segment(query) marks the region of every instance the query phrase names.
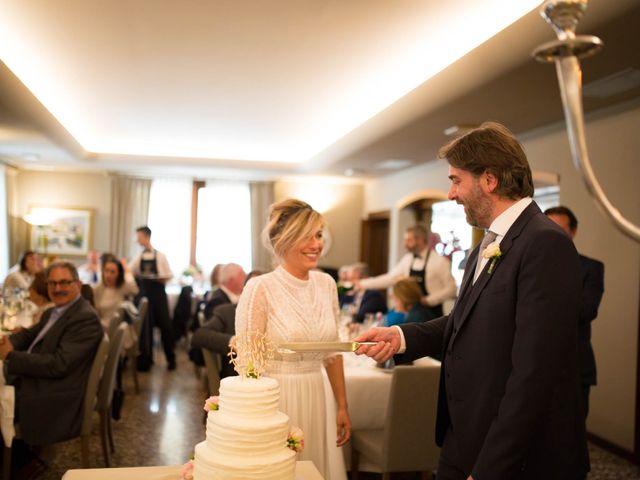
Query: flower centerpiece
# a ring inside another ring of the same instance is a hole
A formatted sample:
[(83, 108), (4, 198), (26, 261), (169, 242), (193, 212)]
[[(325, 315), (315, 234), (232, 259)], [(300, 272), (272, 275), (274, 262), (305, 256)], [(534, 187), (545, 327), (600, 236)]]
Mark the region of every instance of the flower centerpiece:
[(202, 275), (202, 271), (199, 265), (190, 265), (183, 270), (181, 277), (181, 284), (186, 285), (192, 285), (196, 280), (200, 279)]
[(296, 452), (297, 453), (301, 452), (304, 448), (304, 435), (302, 430), (298, 427), (293, 427), (289, 433), (287, 440), (287, 447)]
[(489, 268), (487, 272), (490, 275), (495, 268), (496, 264), (501, 257), (502, 253), (500, 249), (499, 242), (495, 241), (485, 247), (482, 253), (482, 257), (491, 261)]

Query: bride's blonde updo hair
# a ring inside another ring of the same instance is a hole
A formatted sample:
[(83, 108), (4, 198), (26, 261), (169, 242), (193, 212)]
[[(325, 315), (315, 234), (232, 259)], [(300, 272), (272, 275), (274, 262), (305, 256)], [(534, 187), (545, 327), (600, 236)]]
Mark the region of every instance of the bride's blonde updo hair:
[(325, 223), (323, 216), (308, 204), (300, 200), (294, 199), (287, 199), (271, 205), (269, 211), (269, 220), (262, 234), (263, 243), (278, 259), (282, 259), (288, 250), (302, 240), (312, 236), (319, 229), (324, 229)]

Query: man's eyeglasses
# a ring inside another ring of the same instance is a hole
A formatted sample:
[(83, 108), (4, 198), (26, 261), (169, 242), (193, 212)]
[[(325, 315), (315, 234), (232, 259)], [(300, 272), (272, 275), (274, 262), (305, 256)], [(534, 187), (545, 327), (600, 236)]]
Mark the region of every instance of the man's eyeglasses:
[(46, 282), (48, 286), (49, 287), (54, 288), (57, 286), (63, 287), (67, 287), (76, 282), (74, 281), (76, 280), (68, 280), (64, 280), (56, 281), (50, 280)]

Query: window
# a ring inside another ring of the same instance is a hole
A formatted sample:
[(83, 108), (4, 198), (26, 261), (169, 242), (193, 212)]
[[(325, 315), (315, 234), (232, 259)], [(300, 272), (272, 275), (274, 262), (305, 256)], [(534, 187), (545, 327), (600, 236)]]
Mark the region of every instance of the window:
[(208, 181), (205, 187), (198, 190), (198, 202), (196, 244), (196, 259), (206, 277), (217, 263), (238, 263), (248, 272), (252, 267), (251, 229), (251, 208), (249, 184), (245, 182)]
[(432, 206), (432, 219), (431, 228), (432, 232), (439, 234), (442, 242), (436, 249), (440, 254), (449, 257), (452, 263), (452, 273), (458, 286), (461, 284), (464, 271), (464, 262), (472, 241), (472, 227), (467, 223), (464, 208), (453, 201), (436, 202)]
[(179, 277), (184, 270), (189, 266), (190, 252), (191, 220), (191, 206), (192, 184), (191, 180), (154, 179), (151, 186), (149, 206), (148, 225), (152, 231), (151, 243), (155, 248), (166, 255), (174, 276)]
[(549, 186), (539, 187), (535, 189), (534, 197), (533, 197), (535, 201), (543, 212), (547, 209), (553, 207), (560, 205), (560, 189), (558, 185), (553, 185)]
[(0, 165), (0, 212), (4, 212), (4, 214), (0, 216), (0, 283), (5, 277), (9, 269), (9, 253), (8, 248), (9, 244), (8, 240), (7, 207), (7, 197), (5, 165)]

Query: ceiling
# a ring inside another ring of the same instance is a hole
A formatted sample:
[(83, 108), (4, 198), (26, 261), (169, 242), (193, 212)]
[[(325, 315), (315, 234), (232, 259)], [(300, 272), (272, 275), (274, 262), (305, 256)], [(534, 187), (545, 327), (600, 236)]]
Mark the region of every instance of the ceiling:
[[(87, 0), (0, 0), (0, 159), (23, 168), (95, 169), (134, 174), (163, 174), (202, 177), (272, 178), (286, 174), (305, 173), (341, 175), (348, 170), (357, 177), (378, 176), (435, 159), (438, 147), (448, 140), (443, 131), (452, 125), (476, 125), (487, 119), (501, 121), (518, 134), (563, 120), (554, 67), (532, 61), (530, 53), (538, 45), (555, 37), (550, 27), (539, 17), (535, 0), (449, 0), (445, 3), (426, 0), (326, 0), (217, 1)], [(635, 0), (591, 0), (578, 31), (602, 37), (606, 49), (583, 62), (585, 86), (631, 68), (631, 77), (640, 75), (640, 3)], [(603, 97), (585, 97), (585, 112), (640, 99), (640, 82)]]

